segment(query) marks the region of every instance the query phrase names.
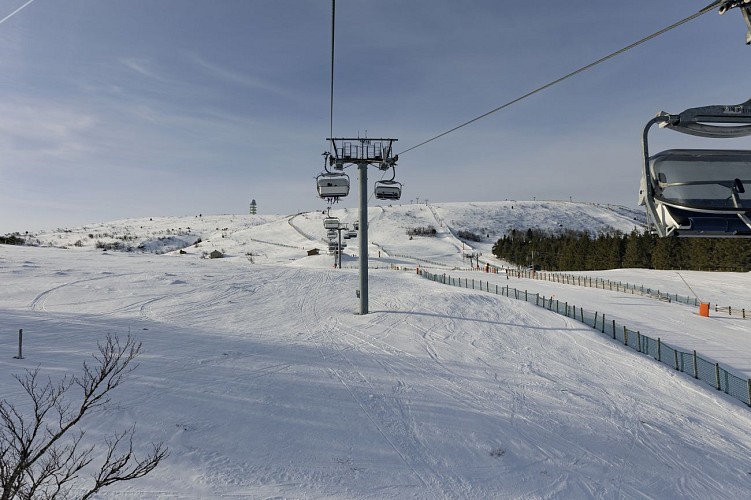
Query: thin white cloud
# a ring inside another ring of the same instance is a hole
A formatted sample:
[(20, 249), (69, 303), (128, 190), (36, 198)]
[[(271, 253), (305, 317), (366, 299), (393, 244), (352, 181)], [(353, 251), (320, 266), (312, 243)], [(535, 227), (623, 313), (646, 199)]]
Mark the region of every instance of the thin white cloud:
[(245, 87), (259, 90), (284, 97), (290, 97), (289, 92), (279, 86), (273, 85), (262, 80), (246, 74), (242, 74), (225, 68), (209, 61), (195, 53), (190, 53), (188, 56), (189, 60), (196, 66), (212, 77), (227, 82)]
[(83, 136), (97, 125), (97, 117), (83, 109), (53, 102), (47, 100), (31, 99), (20, 100), (17, 96), (12, 102), (0, 102), (0, 131), (4, 152), (3, 159), (0, 159), (1, 168), (6, 160), (15, 156), (21, 156), (27, 159), (34, 158), (44, 158), (69, 159), (90, 152), (91, 148)]
[(131, 70), (141, 75), (151, 79), (166, 83), (168, 80), (151, 68), (150, 61), (146, 59), (128, 58), (121, 59), (121, 63)]

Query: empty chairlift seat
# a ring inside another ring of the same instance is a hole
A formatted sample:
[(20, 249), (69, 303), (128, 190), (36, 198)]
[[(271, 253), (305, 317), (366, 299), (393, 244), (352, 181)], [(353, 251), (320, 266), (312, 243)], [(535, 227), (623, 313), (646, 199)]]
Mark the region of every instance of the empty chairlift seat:
[(328, 217), (324, 219), (324, 223), (323, 224), (325, 229), (330, 230), (334, 230), (338, 229), (339, 225), (339, 219), (335, 217)]
[(751, 229), (746, 222), (747, 212), (751, 211), (751, 192), (746, 192), (746, 186), (751, 187), (751, 151), (739, 150), (698, 150), (680, 149), (661, 152), (649, 158), (649, 167), (654, 199), (665, 225), (678, 229), (697, 231), (709, 235), (715, 233), (751, 234)]
[(350, 184), (349, 176), (342, 173), (325, 173), (317, 176), (317, 186), (319, 197), (325, 199), (334, 199), (347, 196), (349, 194)]
[(745, 193), (745, 186), (751, 187), (751, 151), (737, 150), (684, 150), (665, 150), (649, 158), (650, 172), (656, 199), (673, 206), (696, 210), (736, 213), (751, 210), (751, 193)]
[(391, 181), (379, 181), (375, 183), (374, 192), (376, 199), (383, 200), (400, 200), (401, 194), (402, 184), (393, 180)]
[(648, 122), (643, 133), (643, 148), (644, 158), (639, 202), (646, 207), (648, 224), (660, 236), (751, 237), (751, 192), (746, 191), (751, 188), (751, 150), (715, 149), (669, 149), (650, 156), (648, 149), (648, 134), (650, 127), (656, 124), (686, 134), (707, 138), (733, 138), (751, 135), (751, 100), (736, 106), (711, 106), (689, 109), (677, 115), (662, 113)]

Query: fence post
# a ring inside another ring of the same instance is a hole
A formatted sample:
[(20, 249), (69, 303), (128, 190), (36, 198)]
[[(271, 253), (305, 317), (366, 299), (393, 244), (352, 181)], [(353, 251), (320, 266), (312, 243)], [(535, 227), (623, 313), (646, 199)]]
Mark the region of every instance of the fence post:
[(695, 349), (693, 352), (693, 362), (694, 378), (698, 379), (698, 368), (697, 353)]
[(641, 336), (639, 331), (637, 331), (637, 348), (638, 352), (642, 353), (642, 347)]
[(584, 323), (584, 316), (583, 307), (580, 308), (581, 322)]
[(596, 311), (595, 314), (593, 326), (592, 328), (596, 328), (597, 319), (598, 313), (598, 311)]
[(630, 345), (628, 343), (628, 330), (627, 330), (624, 325), (624, 345), (626, 346)]
[(657, 360), (661, 362), (661, 340), (659, 337), (657, 340)]
[(529, 301), (528, 300), (528, 293), (526, 289), (525, 291), (525, 302)]
[(15, 356), (14, 359), (24, 359), (22, 353), (23, 330), (24, 329), (19, 329), (18, 336), (18, 356)]
[(566, 300), (565, 305), (565, 316), (567, 317), (569, 316), (569, 312), (568, 303)]
[(675, 349), (673, 349), (674, 355), (674, 365), (676, 370), (679, 370), (679, 364), (678, 355), (678, 351)]
[(602, 333), (605, 333), (605, 315), (603, 312), (602, 319)]
[(719, 390), (721, 389), (720, 378), (720, 370), (719, 363), (716, 363), (715, 365), (716, 385), (716, 389)]

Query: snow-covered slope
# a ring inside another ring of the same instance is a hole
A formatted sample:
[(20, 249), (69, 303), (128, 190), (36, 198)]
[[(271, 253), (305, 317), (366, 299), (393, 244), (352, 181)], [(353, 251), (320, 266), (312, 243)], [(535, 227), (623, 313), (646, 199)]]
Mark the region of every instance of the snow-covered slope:
[[(582, 324), (513, 299), (437, 284), (418, 277), (409, 256), (439, 262), (447, 272), (527, 289), (603, 311), (622, 322), (636, 321), (644, 333), (665, 336), (685, 349), (712, 347), (711, 356), (719, 356), (723, 337), (734, 343), (730, 367), (743, 373), (751, 358), (750, 321), (734, 317), (698, 318), (694, 308), (632, 295), (460, 270), (462, 243), (453, 233), (460, 230), (489, 234), (487, 246), (510, 227), (526, 229), (532, 220), (516, 215), (537, 213), (537, 227), (558, 217), (580, 228), (610, 227), (629, 232), (634, 221), (612, 209), (559, 202), (554, 217), (502, 203), (489, 204), (396, 205), (371, 208), (370, 315), (357, 315), (357, 270), (331, 268), (331, 256), (307, 256), (306, 249), (323, 246), (322, 212), (280, 217), (246, 216), (135, 219), (63, 232), (39, 233), (33, 237), (68, 249), (0, 246), (0, 322), (6, 330), (0, 344), (0, 394), (11, 402), (23, 399), (22, 389), (10, 375), (39, 366), (45, 376), (76, 372), (106, 333), (137, 335), (145, 350), (139, 368), (115, 396), (115, 405), (86, 424), (85, 444), (100, 442), (104, 434), (137, 422), (137, 444), (165, 440), (172, 454), (154, 473), (101, 494), (101, 498), (577, 498), (744, 498), (749, 490), (751, 412), (743, 403), (618, 344)], [(98, 230), (120, 235), (127, 225), (135, 243), (187, 229), (202, 242), (166, 254), (102, 251), (91, 244), (73, 245), (80, 238)], [(728, 301), (743, 302), (747, 274), (683, 275), (696, 291), (722, 288)], [(628, 270), (628, 279), (669, 288), (678, 284), (670, 273)], [(25, 360), (14, 359), (16, 330), (25, 329)], [(435, 226), (437, 236), (408, 238), (407, 228)], [(211, 249), (222, 249), (229, 258), (211, 260), (198, 258)], [(354, 222), (356, 210), (331, 210), (345, 222)], [(409, 270), (383, 269), (398, 262)], [(348, 251), (356, 252), (356, 240), (349, 240)], [(711, 333), (714, 343), (700, 344)]]

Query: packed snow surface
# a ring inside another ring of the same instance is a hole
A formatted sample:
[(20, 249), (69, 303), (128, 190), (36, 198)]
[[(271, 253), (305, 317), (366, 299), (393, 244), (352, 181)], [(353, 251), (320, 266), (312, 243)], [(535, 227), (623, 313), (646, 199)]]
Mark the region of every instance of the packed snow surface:
[[(36, 367), (53, 378), (77, 372), (106, 334), (133, 335), (144, 344), (139, 367), (114, 395), (112, 407), (85, 423), (87, 444), (101, 443), (104, 435), (136, 423), (136, 445), (164, 440), (171, 455), (149, 476), (111, 488), (101, 498), (686, 498), (746, 498), (751, 487), (751, 410), (745, 404), (611, 340), (587, 326), (519, 300), (434, 283), (415, 274), (415, 267), (530, 290), (603, 312), (636, 329), (686, 350), (695, 349), (741, 377), (751, 377), (751, 320), (717, 314), (701, 318), (696, 308), (622, 293), (472, 271), (463, 255), (474, 252), (490, 263), (492, 243), (510, 229), (537, 227), (629, 231), (640, 224), (639, 214), (621, 208), (561, 202), (502, 202), (387, 206), (370, 208), (370, 314), (358, 315), (357, 239), (349, 239), (344, 269), (334, 269), (326, 248), (322, 212), (282, 216), (201, 216), (134, 219), (31, 234), (41, 247), (0, 246), (0, 317), (4, 331), (0, 343), (0, 394), (8, 401), (23, 401), (23, 390), (11, 376)], [(590, 273), (737, 307), (747, 307), (747, 274), (678, 273), (628, 269)], [(407, 236), (408, 229), (429, 226), (437, 229), (434, 237)], [(331, 210), (344, 223), (353, 224), (357, 210)], [(24, 359), (15, 359), (18, 328), (24, 331)], [(486, 236), (480, 243), (457, 239), (459, 230)], [(103, 244), (118, 241), (134, 251), (102, 251)], [(218, 249), (225, 258), (203, 258)], [(314, 247), (323, 254), (308, 256)]]

